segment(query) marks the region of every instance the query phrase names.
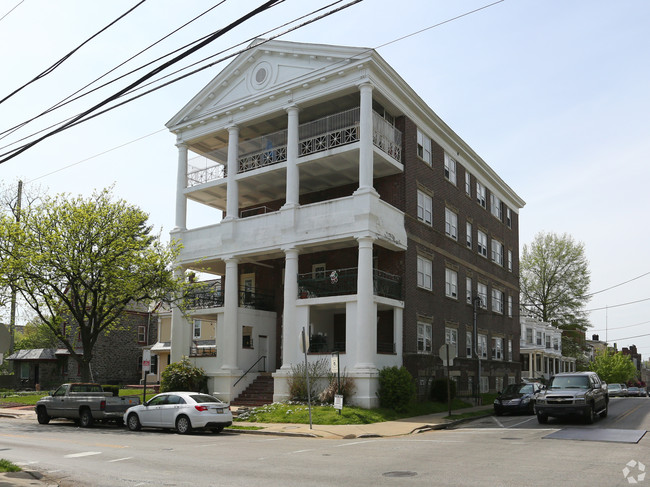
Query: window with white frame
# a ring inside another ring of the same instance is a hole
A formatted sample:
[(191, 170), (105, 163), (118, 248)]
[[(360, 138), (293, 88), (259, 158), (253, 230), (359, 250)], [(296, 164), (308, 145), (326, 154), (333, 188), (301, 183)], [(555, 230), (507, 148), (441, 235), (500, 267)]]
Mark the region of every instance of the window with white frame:
[(487, 285), (484, 284), (479, 282), (478, 284), (477, 282), (477, 294), (480, 299), (480, 304), (481, 308), (486, 309), (487, 309), (488, 297), (488, 290)]
[(477, 249), (479, 254), (487, 258), (487, 251), (488, 241), (487, 234), (484, 232), (478, 229), (477, 234)]
[(503, 338), (492, 338), (492, 359), (495, 360), (503, 360)]
[(146, 332), (146, 327), (142, 325), (138, 325), (138, 342), (141, 343), (146, 343), (147, 339)]
[(487, 335), (479, 334), (478, 337), (478, 350), (479, 356), (483, 359), (487, 359), (488, 355), (487, 346)]
[(421, 158), (427, 163), (431, 165), (432, 162), (431, 157), (431, 139), (426, 135), (418, 128), (417, 131), (417, 155)]
[(560, 347), (559, 348), (559, 344), (560, 340), (558, 338), (554, 338), (553, 343), (554, 347), (553, 345), (554, 350), (558, 351)]
[(417, 219), (429, 225), (433, 224), (432, 223), (432, 198), (427, 194), (419, 190), (417, 192)]
[(473, 357), (472, 356), (472, 332), (467, 331), (469, 332), (466, 332), (466, 356), (469, 358)]
[(512, 296), (508, 296), (507, 302), (508, 310), (507, 308), (508, 313), (508, 317), (512, 317), (513, 315), (513, 298)]
[(551, 338), (553, 338), (549, 335), (546, 335), (546, 347), (547, 349), (551, 349)]
[(417, 260), (417, 285), (422, 288), (432, 290), (432, 261), (418, 255)]
[(503, 314), (503, 292), (497, 289), (492, 289), (492, 310), (498, 313)]
[(513, 359), (513, 344), (512, 339), (508, 339), (507, 346), (507, 359), (508, 361), (512, 361)]
[(500, 199), (492, 193), (490, 195), (490, 210), (492, 215), (501, 221), (502, 219), (502, 203)]
[[(542, 344), (542, 332), (540, 331), (536, 331), (536, 345), (541, 346)], [(538, 369), (539, 371), (539, 366)]]
[(444, 163), (445, 177), (451, 182), (455, 185), (457, 184), (456, 169), (456, 162), (450, 155), (445, 152), (444, 157)]
[(512, 212), (510, 208), (506, 208), (506, 223), (509, 228), (513, 227), (512, 226)]
[(513, 255), (511, 250), (508, 250), (507, 253), (507, 265), (508, 271), (512, 272), (513, 266)]
[(432, 325), (427, 323), (423, 323), (419, 322), (417, 326), (417, 349), (419, 353), (432, 353)]
[(457, 215), (453, 211), (448, 208), (445, 208), (445, 231), (446, 235), (455, 240), (457, 240)]
[(472, 280), (470, 277), (466, 277), (466, 300), (468, 304), (472, 304)]
[(526, 343), (529, 344), (533, 344), (533, 329), (531, 328), (526, 328)]
[(193, 338), (200, 338), (201, 336), (201, 320), (197, 319), (193, 320)]
[(470, 222), (466, 222), (466, 244), (469, 249), (472, 249), (472, 225)]
[(471, 196), (471, 175), (467, 170), (465, 173), (465, 191), (468, 196)]
[(489, 378), (487, 377), (481, 377), (480, 380), (480, 392), (483, 393), (488, 393), (489, 391)]
[(445, 292), (446, 296), (452, 298), (457, 299), (457, 272), (450, 269), (445, 269)]
[(503, 244), (497, 240), (493, 238), (491, 242), (492, 244), (492, 249), (491, 253), (492, 259), (496, 264), (502, 266), (503, 264)]
[(484, 208), (486, 208), (486, 189), (478, 180), (476, 184), (477, 200), (478, 204)]
[(456, 329), (447, 327), (446, 329), (445, 327), (445, 343), (451, 345), (456, 345), (457, 347), (458, 341), (458, 330)]

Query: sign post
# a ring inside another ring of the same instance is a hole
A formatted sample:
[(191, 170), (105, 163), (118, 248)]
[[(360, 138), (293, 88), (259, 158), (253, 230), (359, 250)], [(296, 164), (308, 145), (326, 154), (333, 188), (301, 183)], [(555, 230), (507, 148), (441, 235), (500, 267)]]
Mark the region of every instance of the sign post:
[(439, 355), (444, 363), (442, 364), (446, 366), (447, 374), (447, 390), (448, 408), (449, 416), (451, 416), (451, 397), (450, 374), (450, 365), (452, 365), (454, 360), (457, 356), (457, 348), (456, 344), (445, 344), (440, 347), (439, 351)]
[(143, 350), (142, 361), (142, 369), (144, 374), (143, 391), (143, 398), (142, 402), (144, 403), (146, 401), (147, 379), (148, 372), (150, 371), (151, 365), (151, 351), (148, 349)]
[(343, 396), (341, 392), (340, 369), (339, 352), (337, 351), (331, 353), (331, 372), (337, 374), (337, 393), (334, 397), (334, 408), (338, 410), (338, 414), (341, 415), (341, 411), (343, 406)]
[(310, 429), (312, 429), (312, 414), (311, 405), (310, 384), (308, 366), (308, 361), (307, 354), (309, 347), (309, 340), (305, 333), (305, 328), (303, 327), (301, 332), (300, 341), (300, 350), (304, 353), (305, 363), (305, 373), (306, 379), (308, 400)]

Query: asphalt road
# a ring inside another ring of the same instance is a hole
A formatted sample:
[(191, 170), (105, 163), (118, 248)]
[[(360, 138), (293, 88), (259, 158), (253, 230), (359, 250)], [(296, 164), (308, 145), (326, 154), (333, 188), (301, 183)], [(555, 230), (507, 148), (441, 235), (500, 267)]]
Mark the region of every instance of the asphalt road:
[(544, 486), (555, 485), (600, 486), (630, 485), (628, 478), (633, 475), (639, 485), (650, 484), (650, 479), (641, 478), (641, 464), (650, 466), (650, 438), (643, 437), (636, 443), (619, 443), (549, 438), (558, 432), (591, 430), (598, 434), (605, 430), (646, 429), (650, 420), (650, 399), (640, 398), (612, 399), (609, 417), (586, 427), (576, 420), (560, 421), (552, 420), (546, 425), (538, 425), (534, 416), (505, 416), (475, 420), (458, 429), (436, 431), (395, 438), (376, 438), (340, 440), (267, 436), (230, 432), (218, 434), (204, 433), (183, 436), (168, 432), (150, 431), (132, 432), (112, 425), (83, 430), (70, 423), (53, 422), (49, 425), (7, 418), (0, 419), (0, 457), (44, 473), (47, 479), (54, 479), (62, 486), (269, 486), (451, 486)]

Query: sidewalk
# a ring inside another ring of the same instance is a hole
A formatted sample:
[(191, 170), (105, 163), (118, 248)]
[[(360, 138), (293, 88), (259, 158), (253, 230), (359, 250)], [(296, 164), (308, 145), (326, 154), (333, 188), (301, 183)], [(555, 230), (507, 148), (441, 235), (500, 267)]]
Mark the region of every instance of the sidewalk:
[[(339, 439), (374, 438), (402, 436), (439, 429), (444, 429), (462, 422), (464, 420), (446, 420), (447, 412), (433, 414), (385, 422), (360, 425), (312, 425), (312, 429), (308, 424), (254, 423), (247, 422), (237, 423), (233, 426), (255, 426), (263, 429), (255, 430), (236, 429), (231, 431), (238, 433), (246, 434), (269, 435), (292, 436), (314, 438)], [(36, 472), (20, 472), (18, 473), (0, 473), (0, 487), (22, 487), (27, 486), (56, 487), (56, 484), (49, 484)], [(36, 421), (36, 416), (33, 406), (12, 408), (0, 408), (0, 417), (5, 417), (26, 420)], [(485, 411), (485, 415), (489, 415), (494, 411), (492, 405), (485, 405), (452, 411), (458, 413)]]

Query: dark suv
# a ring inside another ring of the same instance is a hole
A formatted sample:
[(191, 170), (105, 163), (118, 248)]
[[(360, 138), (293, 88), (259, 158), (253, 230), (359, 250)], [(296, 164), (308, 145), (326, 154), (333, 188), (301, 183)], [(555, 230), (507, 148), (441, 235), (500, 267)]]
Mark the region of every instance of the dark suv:
[(546, 390), (539, 393), (535, 400), (535, 411), (539, 424), (545, 424), (549, 417), (555, 417), (573, 415), (581, 415), (587, 425), (593, 423), (596, 413), (602, 418), (607, 417), (609, 398), (606, 385), (595, 372), (575, 372), (573, 373), (561, 373), (552, 377)]

